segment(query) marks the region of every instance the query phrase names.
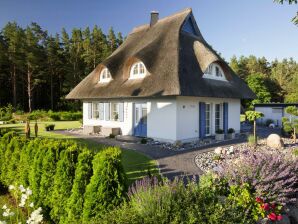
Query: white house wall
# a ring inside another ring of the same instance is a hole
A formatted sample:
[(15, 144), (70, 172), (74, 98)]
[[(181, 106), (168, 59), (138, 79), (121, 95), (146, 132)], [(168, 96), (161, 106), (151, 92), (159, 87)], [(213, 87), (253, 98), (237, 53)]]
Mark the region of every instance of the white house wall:
[[(240, 131), (240, 99), (213, 98), (203, 97), (186, 97), (179, 96), (177, 99), (177, 140), (186, 141), (194, 140), (199, 138), (199, 102), (211, 103), (211, 134), (214, 135), (215, 133), (215, 104), (221, 104), (227, 101), (228, 105), (228, 128), (233, 128), (238, 134)], [(223, 119), (221, 116), (221, 127), (223, 124)], [(223, 111), (220, 115), (222, 116)]]
[(176, 102), (175, 98), (171, 98), (173, 99), (158, 99), (150, 100), (150, 101), (147, 105), (148, 109), (147, 130), (147, 136), (154, 139), (164, 141), (172, 142), (176, 140), (176, 121), (177, 117), (176, 106)]
[[(133, 109), (133, 102), (129, 101), (124, 102), (124, 121), (123, 122), (117, 121), (110, 121), (95, 119), (89, 119), (88, 116), (88, 103), (93, 102), (91, 103), (100, 102), (102, 101), (88, 101), (84, 102), (83, 103), (83, 125), (98, 125), (108, 127), (117, 127), (121, 128), (122, 134), (123, 135), (132, 135), (133, 133), (133, 123), (131, 113), (132, 115)], [(122, 102), (124, 101), (118, 101), (114, 100), (116, 101), (108, 101), (111, 102)]]
[[(173, 142), (176, 138), (176, 102), (174, 98), (169, 99), (148, 99), (144, 100), (140, 99), (132, 100), (124, 100), (124, 122), (116, 121), (110, 121), (95, 119), (88, 119), (88, 103), (100, 102), (102, 101), (87, 101), (83, 102), (83, 125), (98, 125), (108, 127), (117, 127), (121, 128), (122, 135), (133, 135), (134, 123), (133, 121), (134, 117), (134, 103), (147, 103), (147, 137), (156, 139), (156, 140)], [(115, 100), (109, 101), (106, 102), (122, 102)]]
[[(199, 138), (199, 102), (212, 103), (211, 112), (212, 114), (211, 125), (212, 134), (215, 134), (215, 124), (214, 120), (215, 116), (215, 104), (227, 102), (228, 104), (228, 128), (234, 128), (238, 133), (240, 130), (240, 99), (234, 99), (209, 98), (199, 97), (177, 97), (175, 98), (151, 99), (132, 99), (124, 100), (124, 122), (100, 120), (92, 119), (88, 119), (88, 102), (101, 102), (99, 101), (87, 101), (83, 102), (83, 125), (98, 125), (110, 127), (120, 127), (123, 135), (133, 135), (134, 124), (133, 123), (134, 116), (134, 103), (147, 103), (147, 137), (162, 141), (173, 142), (177, 140), (186, 141), (191, 141)], [(122, 102), (120, 101), (114, 100), (108, 102)]]

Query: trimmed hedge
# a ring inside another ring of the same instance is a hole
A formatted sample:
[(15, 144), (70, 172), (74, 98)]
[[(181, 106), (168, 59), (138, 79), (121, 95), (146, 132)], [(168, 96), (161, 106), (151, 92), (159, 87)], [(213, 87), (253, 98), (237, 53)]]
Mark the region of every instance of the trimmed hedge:
[(0, 182), (5, 186), (12, 184), (17, 185), (21, 184), (32, 189), (34, 204), (38, 207), (43, 207), (44, 215), (50, 222), (61, 223), (80, 223), (83, 219), (83, 214), (88, 214), (88, 216), (84, 216), (84, 221), (87, 222), (92, 218), (118, 205), (123, 201), (127, 189), (126, 182), (126, 177), (121, 162), (121, 151), (119, 148), (111, 147), (105, 149), (95, 154), (73, 141), (46, 139), (41, 139), (27, 140), (23, 137), (17, 136), (15, 132), (9, 132), (0, 139)]

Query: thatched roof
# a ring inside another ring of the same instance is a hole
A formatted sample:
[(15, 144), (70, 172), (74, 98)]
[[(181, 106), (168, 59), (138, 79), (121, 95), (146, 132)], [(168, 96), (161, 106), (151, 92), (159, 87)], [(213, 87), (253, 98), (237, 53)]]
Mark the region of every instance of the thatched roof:
[[(113, 98), (144, 97), (173, 96), (194, 96), (228, 98), (244, 98), (248, 99), (256, 97), (253, 93), (241, 79), (236, 75), (233, 72), (227, 64), (207, 43), (202, 36), (194, 20), (191, 9), (187, 9), (173, 15), (159, 20), (154, 26), (145, 25), (135, 28), (128, 36), (122, 45), (110, 56), (100, 64), (67, 95), (66, 99), (90, 99)], [(203, 72), (213, 62), (218, 63), (222, 68), (229, 82), (202, 78)], [(149, 74), (144, 79), (129, 79), (129, 71), (132, 63), (140, 59), (145, 65)], [(98, 83), (100, 71), (105, 67), (110, 70), (113, 80), (108, 83)], [(194, 23), (196, 35), (191, 34), (182, 30), (183, 24), (190, 18)]]

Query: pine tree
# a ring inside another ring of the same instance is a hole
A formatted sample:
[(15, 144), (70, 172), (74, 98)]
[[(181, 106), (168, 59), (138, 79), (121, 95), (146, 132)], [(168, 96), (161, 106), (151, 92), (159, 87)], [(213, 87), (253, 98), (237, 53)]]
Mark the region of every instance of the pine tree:
[(23, 47), (24, 39), (24, 33), (23, 29), (18, 26), (15, 22), (11, 23), (9, 22), (3, 29), (3, 38), (7, 45), (7, 51), (9, 67), (9, 72), (11, 79), (11, 86), (13, 99), (12, 102), (15, 109), (16, 109), (17, 104), (18, 100), (17, 92), (18, 93), (17, 89), (18, 87), (18, 81), (22, 79), (21, 70), (23, 70), (24, 62), (23, 64), (23, 60), (24, 54), (23, 56), (24, 45)]
[(42, 82), (41, 72), (37, 69), (41, 68), (42, 60), (43, 59), (45, 55), (44, 54), (43, 47), (39, 45), (39, 43), (43, 43), (45, 40), (45, 35), (46, 35), (37, 24), (33, 23), (32, 22), (31, 26), (28, 26), (25, 31), (26, 46), (25, 53), (26, 66), (27, 76), (27, 83), (28, 105), (28, 109), (30, 113), (32, 110), (33, 91), (36, 86)]
[(117, 39), (114, 32), (113, 28), (112, 26), (109, 30), (108, 37), (109, 54), (110, 54), (114, 51), (116, 50), (117, 46)]

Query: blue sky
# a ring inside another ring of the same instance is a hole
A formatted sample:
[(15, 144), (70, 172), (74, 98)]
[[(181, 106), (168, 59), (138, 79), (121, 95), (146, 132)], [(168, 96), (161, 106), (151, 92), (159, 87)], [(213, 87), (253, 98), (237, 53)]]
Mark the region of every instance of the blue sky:
[(290, 20), (296, 13), (298, 9), (298, 5), (280, 5), (273, 3), (273, 0), (158, 0), (89, 0), (85, 1), (71, 0), (0, 0), (0, 29), (9, 21), (15, 21), (22, 26), (25, 26), (32, 21), (36, 22), (51, 33), (60, 32), (63, 26), (69, 31), (74, 27), (83, 27), (98, 25), (106, 32), (110, 26), (126, 35), (130, 32), (133, 27), (149, 22), (149, 17), (150, 11), (155, 10), (160, 11), (160, 18), (169, 15), (188, 7), (192, 8), (198, 25), (203, 35), (208, 42), (210, 44), (228, 60), (234, 55), (238, 56), (243, 55), (247, 56), (251, 54), (258, 56), (264, 56), (270, 60), (277, 58), (279, 59), (292, 57), (298, 61), (298, 27), (293, 25)]

